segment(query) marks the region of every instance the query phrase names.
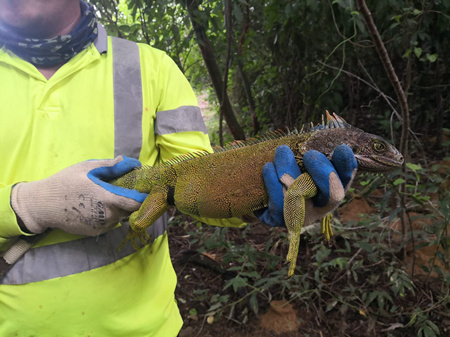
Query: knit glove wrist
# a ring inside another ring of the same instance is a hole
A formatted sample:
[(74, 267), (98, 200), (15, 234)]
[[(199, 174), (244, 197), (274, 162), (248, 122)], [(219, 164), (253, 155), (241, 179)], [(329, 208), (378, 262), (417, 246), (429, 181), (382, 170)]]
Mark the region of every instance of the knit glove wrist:
[[(288, 187), (301, 173), (300, 169), (297, 163), (294, 155), (291, 149), (286, 145), (281, 145), (276, 149), (273, 162), (266, 163), (263, 168), (263, 172), (262, 172), (265, 185), (269, 198), (268, 203), (268, 207), (253, 212), (261, 222), (272, 227), (286, 227), (284, 220), (284, 215), (283, 211), (284, 203), (284, 195)], [(286, 182), (282, 182), (283, 178)]]
[(11, 204), (13, 209), (29, 231), (36, 234), (43, 232), (48, 228), (58, 228), (73, 234), (95, 236), (103, 233), (116, 226), (121, 218), (127, 216), (138, 209), (146, 194), (131, 190), (111, 185), (105, 182), (121, 176), (140, 165), (138, 160), (120, 156), (114, 159), (85, 161), (67, 168), (43, 180), (30, 182), (20, 183), (14, 186), (11, 193)]

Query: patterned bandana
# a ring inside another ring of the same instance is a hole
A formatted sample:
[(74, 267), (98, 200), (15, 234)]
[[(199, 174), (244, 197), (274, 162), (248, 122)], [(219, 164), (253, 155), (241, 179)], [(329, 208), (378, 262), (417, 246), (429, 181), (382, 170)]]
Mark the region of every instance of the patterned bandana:
[(98, 34), (97, 21), (94, 8), (90, 5), (81, 0), (80, 2), (81, 10), (81, 19), (75, 28), (68, 35), (60, 35), (56, 37), (48, 39), (44, 39), (26, 38), (6, 28), (0, 24), (0, 45), (4, 45), (18, 56), (36, 66), (51, 66), (64, 63), (69, 60), (92, 43), (96, 38)]

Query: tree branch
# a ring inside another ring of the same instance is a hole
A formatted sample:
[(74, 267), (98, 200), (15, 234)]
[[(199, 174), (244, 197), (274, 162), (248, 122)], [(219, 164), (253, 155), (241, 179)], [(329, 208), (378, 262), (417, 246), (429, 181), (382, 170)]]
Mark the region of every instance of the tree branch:
[(193, 27), (197, 42), (210, 77), (217, 97), (220, 103), (220, 110), (223, 115), (231, 133), (234, 139), (239, 140), (245, 139), (245, 134), (238, 122), (235, 115), (226, 90), (224, 90), (224, 82), (214, 54), (212, 46), (206, 33), (206, 29), (202, 23), (198, 14), (198, 0), (186, 0), (186, 7)]

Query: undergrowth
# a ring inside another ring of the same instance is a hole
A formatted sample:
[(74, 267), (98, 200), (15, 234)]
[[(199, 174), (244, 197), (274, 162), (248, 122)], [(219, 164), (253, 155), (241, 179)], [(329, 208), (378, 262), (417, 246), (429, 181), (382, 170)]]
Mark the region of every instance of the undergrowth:
[[(302, 314), (299, 319), (308, 322), (299, 329), (305, 336), (417, 336), (422, 337), (445, 336), (450, 332), (450, 293), (449, 252), (450, 194), (444, 185), (446, 177), (438, 163), (427, 170), (418, 165), (408, 164), (408, 173), (405, 177), (398, 171), (388, 177), (365, 175), (348, 194), (347, 204), (354, 198), (365, 197), (376, 211), (371, 214), (364, 214), (356, 221), (340, 222), (336, 216), (333, 228), (336, 236), (328, 243), (318, 233), (318, 225), (303, 229), (302, 238), (296, 272), (291, 278), (287, 278), (287, 266), (284, 262), (288, 246), (285, 229), (270, 229), (263, 225), (249, 225), (242, 229), (209, 227), (200, 223), (187, 223), (181, 216), (172, 221), (177, 226), (184, 226), (190, 247), (203, 254), (219, 265), (219, 273), (224, 277), (221, 288), (212, 290), (206, 286), (195, 289), (190, 315), (203, 317), (209, 321), (226, 320), (244, 326), (251, 318), (266, 312), (272, 300), (287, 300)], [(406, 209), (410, 223), (405, 231), (395, 223), (402, 206)], [(407, 205), (399, 205), (397, 186), (405, 182), (407, 187)], [(427, 248), (427, 260), (418, 262), (415, 255)], [(203, 312), (196, 303), (207, 303)]]

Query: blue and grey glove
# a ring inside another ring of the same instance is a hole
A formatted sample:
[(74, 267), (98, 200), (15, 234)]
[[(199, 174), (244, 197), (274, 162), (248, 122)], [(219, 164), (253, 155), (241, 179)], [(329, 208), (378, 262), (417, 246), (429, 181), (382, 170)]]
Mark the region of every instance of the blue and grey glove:
[(37, 181), (20, 183), (14, 186), (11, 193), (11, 205), (16, 214), (30, 232), (37, 234), (43, 232), (48, 228), (58, 228), (70, 233), (93, 236), (106, 232), (116, 226), (122, 217), (128, 216), (139, 208), (146, 195), (135, 190), (117, 187), (105, 182), (120, 177), (136, 167), (140, 166), (140, 162), (135, 159), (120, 156), (114, 159), (85, 161), (69, 167), (45, 179)]
[[(306, 200), (306, 213), (304, 225), (307, 225), (316, 220), (321, 219), (338, 207), (344, 198), (346, 190), (349, 188), (357, 170), (357, 162), (351, 149), (346, 145), (339, 145), (334, 152), (331, 161), (324, 155), (316, 150), (307, 151), (303, 157), (303, 162), (307, 172), (309, 173), (318, 189), (318, 193), (315, 197)], [(283, 211), (284, 199), (284, 194), (291, 184), (301, 173), (293, 153), (287, 145), (282, 145), (277, 148), (273, 162), (266, 164), (263, 168), (263, 177), (269, 197), (268, 207), (254, 212), (261, 222), (274, 227), (285, 227)]]

